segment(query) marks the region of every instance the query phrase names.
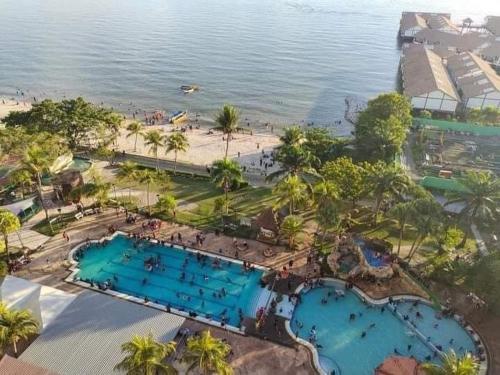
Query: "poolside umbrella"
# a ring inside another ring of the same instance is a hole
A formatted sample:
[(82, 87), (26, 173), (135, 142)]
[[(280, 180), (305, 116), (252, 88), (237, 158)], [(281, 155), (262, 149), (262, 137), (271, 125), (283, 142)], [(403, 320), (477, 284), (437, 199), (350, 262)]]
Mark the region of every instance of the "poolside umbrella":
[(392, 356), (387, 358), (386, 358), (384, 362), (375, 369), (375, 375), (422, 375), (425, 373), (421, 370), (417, 361), (413, 358), (398, 356)]

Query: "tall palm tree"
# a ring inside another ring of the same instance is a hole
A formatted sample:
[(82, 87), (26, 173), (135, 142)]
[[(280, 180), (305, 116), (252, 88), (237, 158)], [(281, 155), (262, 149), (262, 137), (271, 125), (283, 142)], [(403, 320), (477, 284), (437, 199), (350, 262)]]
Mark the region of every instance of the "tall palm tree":
[(188, 372), (197, 368), (205, 375), (216, 373), (220, 375), (229, 375), (233, 374), (233, 370), (227, 362), (227, 358), (232, 348), (228, 344), (217, 338), (212, 336), (209, 330), (203, 330), (199, 336), (188, 337), (186, 350), (181, 360), (189, 365)]
[(339, 209), (333, 200), (326, 199), (322, 201), (322, 204), (317, 206), (316, 213), (316, 220), (323, 233), (322, 234), (321, 239), (320, 246), (323, 247), (324, 241), (328, 231), (336, 229), (339, 227), (340, 223)]
[(303, 232), (304, 225), (303, 220), (299, 216), (293, 215), (287, 215), (284, 219), (280, 227), (280, 233), (288, 239), (289, 249), (294, 250), (295, 248), (295, 242), (298, 235)]
[(280, 135), (280, 140), (282, 144), (282, 146), (299, 146), (305, 142), (306, 141), (306, 137), (302, 129), (298, 126), (291, 126), (293, 127), (289, 127), (285, 128), (284, 133), (281, 137)]
[(164, 362), (166, 358), (176, 351), (176, 343), (172, 341), (164, 344), (154, 340), (152, 333), (147, 336), (134, 336), (131, 341), (122, 344), (121, 348), (122, 352), (126, 354), (125, 358), (114, 367), (117, 370), (125, 371), (127, 375), (169, 375), (177, 374), (177, 370), (171, 365)]
[(243, 176), (241, 166), (237, 162), (230, 159), (224, 158), (224, 159), (215, 161), (212, 166), (211, 173), (212, 181), (224, 190), (226, 214), (230, 213), (229, 212), (229, 207), (228, 194), (231, 189), (234, 185), (238, 185), (243, 182)]
[(314, 186), (313, 190), (314, 204), (318, 206), (322, 205), (324, 202), (335, 201), (339, 199), (339, 190), (336, 184), (330, 181), (322, 180)]
[[(138, 172), (137, 165), (136, 163), (130, 161), (126, 161), (120, 165), (116, 174), (117, 179), (121, 181), (131, 182), (136, 180), (136, 176)], [(129, 185), (129, 201), (131, 201), (131, 188)]]
[(442, 360), (442, 365), (438, 365), (433, 363), (425, 363), (421, 366), (428, 375), (477, 375), (479, 372), (479, 365), (469, 352), (461, 357), (457, 356), (457, 355), (452, 349), (449, 353), (445, 354)]
[(146, 185), (146, 195), (148, 211), (148, 215), (151, 216), (150, 193), (151, 185), (155, 185), (162, 182), (166, 183), (167, 179), (167, 176), (157, 171), (154, 171), (146, 169), (141, 171), (136, 174), (136, 180), (141, 184)]
[(150, 131), (143, 135), (144, 141), (145, 141), (145, 145), (149, 147), (149, 152), (155, 156), (156, 162), (156, 170), (159, 170), (159, 163), (158, 154), (159, 148), (163, 146), (165, 141), (165, 136), (161, 134), (158, 130), (150, 130)]
[(412, 223), (417, 230), (417, 234), (411, 246), (407, 259), (408, 263), (410, 262), (424, 240), (430, 236), (435, 234), (442, 230), (442, 225), (443, 221), (442, 214), (442, 206), (433, 198), (420, 198), (415, 200), (412, 204), (413, 206), (411, 215)]
[(17, 186), (21, 188), (22, 199), (23, 198), (24, 198), (25, 193), (27, 188), (28, 188), (33, 184), (32, 175), (27, 169), (21, 168), (22, 169), (17, 169), (10, 173), (9, 176), (9, 181)]
[(178, 152), (186, 152), (189, 147), (189, 144), (187, 138), (182, 132), (176, 132), (166, 138), (166, 152), (167, 154), (172, 151), (174, 151), (174, 175), (176, 174), (177, 160)]
[(2, 235), (4, 240), (4, 244), (5, 250), (7, 254), (7, 259), (9, 259), (9, 252), (8, 235), (20, 229), (21, 225), (20, 224), (19, 218), (10, 211), (9, 210), (0, 208), (0, 232)]
[(284, 144), (279, 147), (276, 153), (275, 160), (279, 163), (280, 169), (268, 175), (266, 179), (270, 181), (275, 178), (290, 174), (295, 175), (299, 175), (304, 178), (307, 177), (318, 177), (318, 173), (313, 167), (313, 165), (318, 164), (318, 158), (316, 157), (309, 151), (299, 145), (288, 145)]
[(294, 213), (298, 205), (306, 203), (308, 199), (308, 186), (300, 180), (299, 176), (293, 175), (288, 175), (287, 177), (277, 183), (272, 192), (277, 196), (276, 206), (280, 206), (288, 204), (289, 208), (289, 213), (292, 214)]
[(134, 152), (138, 151), (137, 150), (137, 144), (138, 136), (142, 136), (144, 133), (144, 126), (142, 123), (138, 122), (132, 122), (127, 126), (127, 130), (128, 132), (126, 136), (126, 138), (133, 136), (135, 137), (134, 142)]
[(14, 353), (17, 358), (17, 344), (22, 339), (26, 340), (31, 336), (37, 334), (39, 331), (39, 322), (33, 318), (32, 314), (27, 310), (13, 310), (5, 309), (0, 316), (0, 343), (4, 349), (9, 345), (13, 345)]
[(46, 219), (48, 220), (49, 217), (48, 212), (43, 199), (42, 190), (42, 177), (43, 173), (48, 172), (51, 165), (52, 161), (45, 150), (41, 147), (37, 145), (31, 145), (25, 152), (24, 156), (21, 161), (22, 168), (28, 171), (33, 176), (33, 180), (35, 181), (40, 202), (45, 212)]
[(449, 193), (450, 200), (445, 204), (461, 203), (463, 207), (459, 214), (461, 219), (465, 221), (466, 225), (462, 242), (458, 247), (463, 247), (468, 237), (470, 225), (477, 219), (488, 221), (492, 221), (500, 216), (500, 180), (491, 173), (485, 172), (478, 172), (470, 171), (464, 177), (457, 180), (464, 188), (462, 191)]
[(171, 215), (173, 215), (177, 206), (177, 202), (174, 196), (170, 194), (166, 193), (159, 197), (156, 206), (161, 212), (166, 212)]
[(408, 221), (411, 215), (415, 212), (414, 208), (414, 204), (411, 202), (400, 202), (391, 208), (388, 213), (388, 216), (396, 221), (397, 221), (399, 229), (399, 235), (397, 253), (398, 257), (400, 254), (401, 244), (404, 237), (404, 232)]
[(382, 162), (379, 162), (369, 167), (371, 168), (367, 177), (367, 183), (368, 189), (370, 189), (375, 199), (374, 216), (374, 224), (377, 224), (378, 217), (381, 205), (386, 196), (397, 197), (401, 197), (408, 189), (411, 184), (411, 180), (406, 174), (403, 169), (397, 166), (389, 165)]
[(229, 142), (232, 136), (232, 134), (238, 130), (238, 126), (240, 113), (239, 113), (238, 109), (231, 105), (225, 104), (222, 108), (217, 114), (215, 118), (217, 125), (214, 129), (221, 131), (225, 134), (226, 138), (226, 142), (225, 159), (228, 155)]

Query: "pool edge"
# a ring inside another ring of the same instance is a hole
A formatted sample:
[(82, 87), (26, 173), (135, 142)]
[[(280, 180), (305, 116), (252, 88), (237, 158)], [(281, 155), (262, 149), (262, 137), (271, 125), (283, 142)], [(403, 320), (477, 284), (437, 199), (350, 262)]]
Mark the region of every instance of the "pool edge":
[[(244, 326), (240, 328), (230, 325), (221, 326), (220, 322), (202, 317), (198, 315), (195, 317), (189, 315), (189, 312), (179, 310), (175, 308), (170, 308), (170, 311), (167, 311), (167, 307), (153, 302), (145, 302), (143, 299), (123, 293), (108, 289), (103, 291), (97, 287), (93, 287), (88, 283), (74, 279), (80, 270), (79, 266), (79, 262), (74, 259), (74, 253), (82, 247), (90, 243), (101, 243), (105, 241), (110, 241), (119, 236), (123, 236), (129, 239), (129, 233), (122, 231), (115, 231), (113, 234), (101, 237), (100, 239), (86, 240), (73, 247), (69, 252), (67, 258), (71, 265), (68, 269), (72, 272), (64, 279), (65, 282), (82, 287), (87, 289), (105, 294), (131, 302), (156, 309), (165, 312), (174, 314), (188, 319), (192, 319), (202, 323), (235, 333), (246, 336), (246, 330)], [(208, 256), (212, 258), (216, 257), (237, 264), (243, 265), (243, 261), (216, 254), (212, 252), (185, 247), (175, 244), (168, 243), (168, 245), (177, 249), (194, 253), (200, 253)], [(253, 264), (256, 269), (267, 272), (271, 269), (257, 264)], [(148, 241), (154, 244), (158, 244), (161, 242), (155, 239), (149, 239)]]
[[(291, 337), (298, 343), (305, 346), (311, 351), (313, 359), (313, 363), (316, 370), (320, 375), (328, 375), (320, 364), (318, 351), (311, 343), (295, 335), (291, 328), (289, 318), (285, 322), (285, 328), (290, 337)], [(489, 351), (483, 340), (470, 323), (466, 321), (466, 325), (462, 326), (474, 341), (476, 339), (485, 350), (485, 360), (479, 362), (479, 370), (478, 375), (487, 375), (490, 355)], [(380, 299), (376, 299), (369, 296), (362, 290), (356, 286), (353, 286), (352, 290), (356, 292), (359, 296), (363, 298), (372, 305), (379, 305), (388, 303), (390, 297), (386, 297)], [(390, 296), (394, 300), (409, 299), (415, 301), (417, 300), (433, 306), (431, 301), (419, 296), (407, 294), (403, 295), (398, 295)], [(318, 278), (323, 281), (325, 286), (340, 286), (345, 287), (347, 281), (335, 278)], [(294, 293), (297, 294), (303, 291), (305, 287), (304, 283), (302, 283), (295, 289)], [(458, 320), (458, 316), (454, 314), (453, 319)]]

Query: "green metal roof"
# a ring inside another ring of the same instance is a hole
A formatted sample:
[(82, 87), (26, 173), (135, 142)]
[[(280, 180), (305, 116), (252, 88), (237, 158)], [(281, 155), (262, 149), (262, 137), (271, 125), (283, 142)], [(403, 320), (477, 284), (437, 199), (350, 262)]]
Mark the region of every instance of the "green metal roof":
[(468, 190), (454, 178), (445, 178), (430, 176), (426, 176), (420, 181), (420, 185), (424, 187), (429, 189), (433, 189), (445, 191), (462, 192), (467, 192)]
[(441, 130), (448, 131), (446, 130), (465, 132), (469, 132), (479, 136), (500, 136), (500, 127), (491, 126), (487, 126), (476, 124), (469, 123), (438, 120), (423, 118), (414, 118), (412, 123), (416, 126), (422, 126), (440, 129)]

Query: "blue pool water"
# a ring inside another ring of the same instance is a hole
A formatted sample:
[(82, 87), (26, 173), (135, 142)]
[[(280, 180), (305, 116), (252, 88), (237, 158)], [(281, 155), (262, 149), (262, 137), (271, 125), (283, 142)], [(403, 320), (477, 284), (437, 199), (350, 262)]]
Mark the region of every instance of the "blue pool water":
[(361, 238), (356, 238), (355, 242), (361, 249), (364, 256), (368, 263), (373, 267), (382, 267), (387, 265), (391, 262), (386, 254), (382, 254), (378, 252), (369, 245), (365, 240)]
[[(223, 260), (219, 268), (213, 267), (212, 263), (215, 258), (207, 257), (205, 261), (198, 261), (196, 253), (168, 246), (156, 245), (146, 241), (138, 241), (138, 246), (134, 248), (134, 240), (121, 235), (119, 235), (105, 245), (92, 244), (85, 252), (79, 263), (79, 276), (81, 280), (91, 280), (102, 283), (109, 279), (114, 283), (113, 290), (141, 298), (147, 297), (150, 301), (188, 312), (194, 312), (199, 315), (221, 322), (224, 316), (227, 325), (240, 326), (240, 311), (245, 316), (253, 315), (252, 303), (260, 293), (259, 280), (263, 272), (259, 270), (244, 272), (240, 264)], [(160, 265), (148, 271), (145, 266), (145, 260), (160, 257)], [(184, 272), (184, 280), (180, 279)]]
[[(334, 287), (325, 286), (302, 293), (302, 303), (296, 307), (291, 324), (292, 331), (305, 340), (309, 340), (311, 328), (316, 325), (318, 352), (321, 365), (328, 374), (335, 369), (337, 374), (350, 375), (371, 375), (376, 367), (388, 356), (393, 355), (395, 348), (401, 355), (408, 356), (413, 355), (418, 361), (424, 361), (427, 356), (433, 357), (433, 352), (422, 339), (413, 334), (406, 324), (398, 318), (385, 306), (384, 311), (379, 307), (363, 304), (358, 295), (350, 291), (346, 291), (346, 295), (337, 300), (333, 297)], [(443, 351), (453, 347), (458, 353), (475, 352), (474, 342), (467, 332), (453, 319), (444, 318), (439, 320), (435, 317), (436, 311), (431, 307), (420, 302), (417, 307), (412, 306), (412, 302), (400, 302), (397, 310), (408, 315), (416, 324), (418, 329), (435, 344), (443, 346)], [(321, 304), (321, 299), (328, 295), (328, 292), (332, 292), (326, 305)], [(356, 314), (356, 318), (350, 322), (349, 317), (351, 313)], [(424, 318), (415, 318), (417, 309)], [(439, 361), (439, 357), (435, 357), (432, 361)], [(366, 332), (366, 336), (362, 338), (362, 332)], [(436, 322), (438, 327), (434, 328)]]

